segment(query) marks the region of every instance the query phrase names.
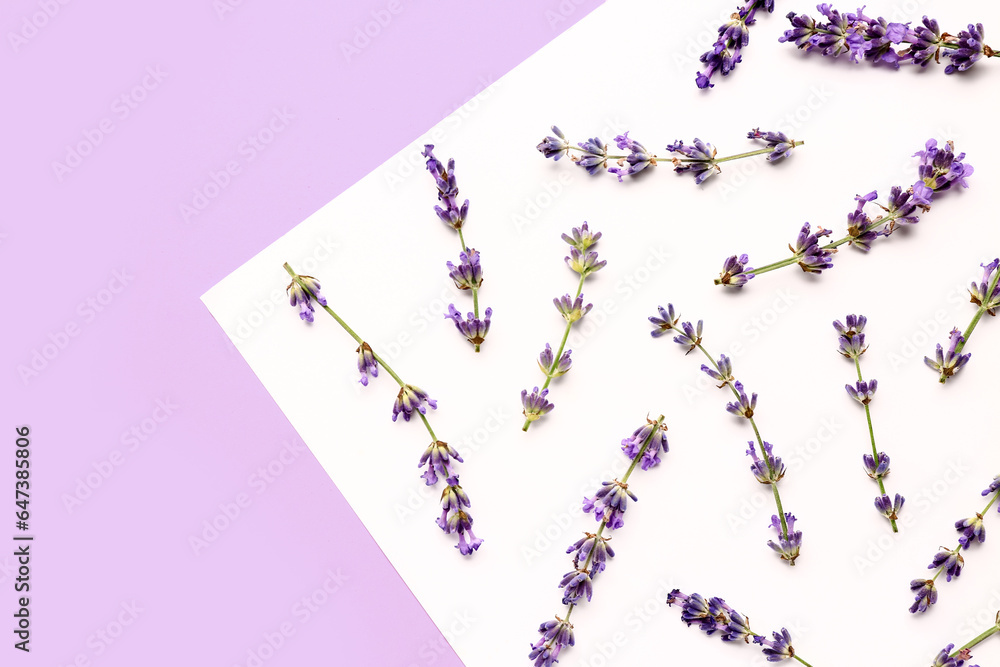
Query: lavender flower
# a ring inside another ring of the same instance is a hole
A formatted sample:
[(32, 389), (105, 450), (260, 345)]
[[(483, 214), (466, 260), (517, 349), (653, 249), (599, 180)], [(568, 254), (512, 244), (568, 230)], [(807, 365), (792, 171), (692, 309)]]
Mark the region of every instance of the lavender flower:
[[(549, 136), (535, 147), (545, 156), (557, 160), (570, 153), (572, 161), (592, 175), (605, 171), (616, 176), (619, 182), (623, 182), (627, 176), (635, 176), (657, 166), (661, 158), (641, 143), (629, 137), (629, 130), (614, 138), (619, 154), (609, 154), (607, 145), (598, 137), (592, 137), (573, 146), (557, 128), (552, 127), (558, 136)], [(720, 163), (765, 154), (767, 162), (775, 162), (790, 156), (795, 147), (800, 146), (805, 142), (790, 139), (785, 133), (754, 129), (747, 134), (748, 139), (762, 141), (767, 145), (761, 149), (718, 158), (715, 147), (696, 138), (691, 146), (679, 140), (668, 146), (666, 150), (679, 154), (671, 159), (674, 171), (679, 173), (690, 172), (695, 178), (696, 184), (700, 185), (710, 176), (721, 171)], [(587, 247), (580, 247), (579, 251), (585, 251)]]
[[(985, 638), (984, 636), (982, 640), (978, 638), (967, 644), (965, 648), (954, 651), (954, 643), (948, 644), (945, 648), (940, 651), (931, 667), (964, 667), (965, 664), (972, 656), (968, 649), (972, 645), (977, 644)], [(978, 667), (971, 664), (969, 667)]]
[(706, 598), (696, 593), (688, 595), (675, 588), (669, 595), (666, 601), (669, 606), (679, 605), (681, 612), (681, 620), (689, 626), (695, 625), (709, 636), (719, 633), (720, 639), (725, 642), (743, 642), (748, 645), (752, 643), (760, 646), (767, 661), (776, 662), (790, 658), (794, 658), (805, 665), (810, 664), (797, 657), (792, 645), (790, 633), (783, 627), (780, 632), (772, 632), (772, 640), (753, 631), (746, 616), (736, 611), (720, 597)]
[(429, 397), (427, 393), (415, 386), (408, 384), (403, 384), (400, 389), (393, 407), (393, 421), (396, 421), (397, 417), (402, 414), (405, 421), (409, 421), (414, 411), (418, 412), (421, 415), (426, 415), (427, 407), (433, 409), (437, 409), (437, 402)]
[[(622, 449), (632, 462), (620, 481), (604, 482), (593, 498), (584, 498), (583, 508), (586, 513), (593, 513), (600, 525), (595, 533), (588, 532), (567, 548), (566, 553), (572, 555), (572, 569), (564, 575), (559, 584), (563, 594), (562, 604), (569, 606), (564, 617), (542, 623), (539, 628), (540, 638), (532, 645), (528, 656), (536, 667), (549, 667), (558, 661), (561, 651), (575, 643), (573, 626), (568, 622), (576, 606), (592, 599), (594, 583), (598, 575), (606, 569), (608, 563), (616, 554), (609, 544), (610, 537), (604, 536), (605, 530), (616, 530), (624, 526), (623, 516), (629, 500), (637, 501), (635, 494), (628, 489), (628, 481), (639, 464), (645, 470), (654, 465), (647, 465), (658, 453), (668, 451), (662, 414), (656, 421), (649, 420), (633, 432), (632, 436), (622, 440)], [(653, 456), (648, 455), (651, 449), (655, 450)]]
[(550, 344), (546, 343), (545, 348), (539, 356), (538, 363), (539, 367), (546, 376), (557, 377), (565, 374), (571, 368), (572, 362), (570, 356), (573, 350), (567, 350), (556, 363)]
[(858, 380), (853, 385), (847, 384), (845, 388), (849, 396), (864, 407), (871, 444), (871, 454), (862, 455), (867, 475), (877, 483), (879, 490), (874, 502), (876, 510), (889, 520), (893, 532), (899, 532), (896, 520), (905, 500), (903, 496), (896, 494), (893, 501), (887, 494), (883, 478), (889, 473), (889, 457), (883, 452), (879, 452), (876, 446), (870, 406), (878, 386), (877, 380), (864, 380), (861, 369), (860, 358), (867, 349), (864, 331), (868, 321), (864, 315), (848, 314), (843, 322), (837, 320), (832, 323), (838, 335), (838, 350), (841, 355), (853, 361)]
[[(964, 162), (965, 153), (955, 154), (952, 141), (938, 147), (937, 140), (931, 139), (914, 155), (920, 158), (918, 169), (919, 180), (907, 189), (897, 186), (891, 188), (889, 197), (885, 204), (877, 203), (877, 190), (855, 197), (857, 207), (847, 215), (847, 234), (842, 238), (820, 245), (820, 239), (831, 233), (822, 227), (813, 235), (808, 223), (802, 227), (794, 245), (790, 245), (791, 257), (750, 269), (748, 255), (733, 255), (726, 259), (722, 273), (714, 284), (738, 288), (742, 287), (751, 279), (765, 273), (796, 264), (806, 272), (819, 273), (832, 267), (832, 254), (842, 245), (849, 244), (863, 252), (868, 252), (875, 241), (888, 237), (903, 224), (915, 224), (920, 220), (917, 211), (926, 212), (937, 195), (953, 186), (968, 187), (967, 178), (975, 172), (972, 166)], [(809, 42), (811, 38), (799, 32), (812, 30), (810, 21), (795, 19), (802, 25), (794, 30), (795, 36), (786, 36), (788, 41), (804, 39), (815, 48), (831, 49), (844, 48), (849, 50), (853, 32), (822, 32), (823, 41)], [(822, 11), (831, 13), (838, 21), (867, 21), (862, 12), (841, 15), (827, 5), (821, 5)], [(879, 28), (886, 31), (886, 35), (896, 35), (900, 30), (891, 23)], [(878, 206), (883, 212), (874, 216), (865, 207)]]
[(356, 351), (359, 355), (358, 362), (358, 369), (361, 374), (359, 381), (363, 386), (367, 386), (369, 381), (369, 377), (374, 378), (378, 377), (378, 365), (371, 347), (366, 342), (362, 342)]
[(478, 251), (466, 245), (463, 231), (469, 208), (469, 199), (458, 205), (459, 192), (455, 176), (455, 161), (450, 159), (446, 167), (433, 155), (433, 144), (427, 144), (421, 154), (427, 158), (426, 167), (434, 179), (438, 192), (438, 200), (443, 206), (435, 206), (435, 212), (442, 221), (456, 231), (462, 249), (459, 255), (460, 263), (456, 265), (449, 261), (446, 265), (450, 276), (458, 289), (471, 292), (474, 310), (464, 320), (454, 304), (450, 304), (446, 318), (453, 320), (457, 330), (472, 344), (475, 352), (479, 352), (489, 330), (492, 310), (487, 307), (484, 317), (480, 317), (479, 294), (483, 281), (483, 272)]
[(415, 411), (431, 437), (431, 443), (423, 452), (417, 465), (425, 471), (420, 475), (428, 486), (436, 485), (442, 476), (447, 483), (441, 497), (441, 514), (436, 523), (445, 533), (457, 535), (458, 541), (456, 547), (462, 555), (467, 556), (478, 550), (483, 541), (472, 530), (473, 519), (467, 510), (471, 505), (468, 495), (461, 487), (455, 464), (464, 461), (456, 450), (437, 438), (426, 416), (428, 407), (435, 410), (438, 403), (418, 387), (404, 382), (347, 323), (328, 306), (326, 299), (321, 296), (319, 282), (314, 278), (298, 275), (287, 262), (284, 267), (293, 280), (288, 289), (291, 305), (300, 308), (300, 318), (312, 322), (314, 310), (311, 301), (316, 300), (327, 312), (357, 343), (357, 368), (361, 374), (360, 383), (366, 387), (370, 378), (378, 377), (379, 366), (384, 368), (400, 388), (393, 407), (393, 422), (401, 413), (407, 422)]
[(712, 79), (717, 72), (723, 76), (728, 76), (742, 59), (742, 51), (749, 43), (749, 26), (756, 24), (756, 12), (762, 8), (769, 13), (773, 12), (774, 0), (747, 0), (731, 17), (729, 21), (718, 29), (718, 37), (711, 50), (700, 56), (700, 62), (705, 66), (696, 76), (696, 84), (701, 90), (714, 87)]
[(953, 549), (941, 548), (934, 557), (928, 568), (936, 571), (931, 579), (915, 579), (910, 583), (911, 590), (915, 595), (915, 601), (910, 608), (910, 613), (921, 613), (937, 602), (938, 596), (935, 582), (943, 572), (948, 582), (961, 575), (965, 562), (962, 551), (968, 550), (975, 544), (985, 542), (986, 534), (984, 518), (1000, 496), (1000, 476), (997, 476), (981, 495), (991, 497), (985, 508), (972, 517), (956, 521), (954, 525), (956, 530), (960, 535), (957, 546)]
[(453, 321), (458, 331), (464, 335), (469, 342), (475, 346), (481, 345), (489, 331), (490, 327), (492, 312), (492, 308), (488, 307), (485, 311), (482, 321), (471, 312), (469, 312), (464, 320), (461, 314), (452, 303), (445, 318)]
[(752, 440), (747, 454), (753, 459), (750, 469), (757, 481), (771, 486), (778, 514), (773, 517), (778, 529), (779, 542), (769, 541), (768, 545), (778, 553), (789, 565), (793, 565), (799, 554), (802, 535), (800, 531), (794, 531), (794, 517), (783, 510), (778, 489), (778, 481), (785, 475), (785, 467), (780, 458), (774, 454), (772, 444), (763, 441), (755, 421), (757, 396), (754, 392), (748, 397), (742, 383), (735, 378), (731, 359), (723, 354), (716, 361), (703, 345), (703, 321), (698, 321), (697, 326), (688, 321), (677, 325), (680, 319), (671, 303), (666, 307), (658, 307), (659, 317), (653, 316), (648, 318), (654, 328), (650, 333), (653, 338), (659, 338), (669, 331), (675, 331), (674, 342), (686, 348), (686, 354), (698, 349), (708, 358), (709, 364), (701, 366), (701, 370), (719, 383), (718, 388), (728, 387), (736, 400), (726, 404), (727, 411), (749, 422), (755, 436), (760, 456)]
[(966, 365), (971, 357), (970, 353), (962, 354), (964, 348), (983, 315), (995, 316), (1000, 302), (1000, 259), (995, 259), (987, 264), (982, 264), (983, 272), (982, 280), (978, 283), (973, 282), (969, 290), (971, 302), (977, 306), (975, 315), (963, 334), (956, 329), (951, 330), (948, 351), (944, 350), (939, 343), (936, 348), (936, 359), (925, 357), (924, 361), (932, 369), (939, 373), (939, 382), (944, 383)]
[(562, 234), (561, 238), (570, 246), (570, 254), (564, 258), (567, 266), (579, 276), (577, 288), (574, 296), (569, 293), (552, 300), (566, 324), (562, 340), (557, 350), (553, 353), (549, 343), (539, 357), (538, 364), (545, 378), (540, 390), (536, 387), (530, 398), (526, 391), (522, 392), (525, 420), (521, 430), (527, 431), (531, 423), (551, 411), (554, 406), (544, 398), (553, 379), (566, 373), (571, 367), (570, 351), (565, 349), (573, 324), (581, 319), (593, 308), (593, 304), (584, 304), (583, 286), (588, 277), (604, 268), (607, 264), (606, 260), (599, 259), (598, 254), (593, 248), (602, 236), (601, 232), (592, 231), (585, 221), (580, 227), (572, 229), (569, 234)]
[(881, 17), (874, 19), (865, 15), (862, 8), (855, 13), (841, 13), (827, 4), (819, 4), (816, 9), (826, 18), (826, 22), (818, 21), (806, 15), (796, 15), (793, 11), (787, 15), (792, 27), (778, 40), (795, 44), (798, 48), (807, 51), (817, 51), (828, 57), (847, 55), (852, 62), (859, 63), (863, 59), (875, 64), (885, 64), (897, 70), (901, 64), (911, 63), (925, 68), (932, 61), (939, 63), (942, 55), (951, 60), (945, 69), (946, 75), (967, 70), (982, 58), (997, 55), (990, 47), (984, 44), (982, 24), (970, 25), (956, 36), (941, 33), (938, 22), (924, 15), (922, 24), (912, 28), (909, 23), (890, 22)]

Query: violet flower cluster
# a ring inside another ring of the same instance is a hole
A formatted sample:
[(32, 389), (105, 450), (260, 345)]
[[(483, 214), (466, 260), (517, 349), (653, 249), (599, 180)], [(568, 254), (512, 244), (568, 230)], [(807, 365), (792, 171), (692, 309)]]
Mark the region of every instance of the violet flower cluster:
[(866, 381), (861, 374), (860, 358), (868, 348), (865, 338), (864, 330), (868, 319), (862, 315), (848, 314), (843, 322), (837, 320), (832, 323), (837, 333), (840, 354), (853, 361), (858, 378), (856, 383), (844, 385), (848, 395), (864, 408), (867, 420), (872, 453), (863, 455), (864, 467), (869, 477), (877, 483), (880, 492), (874, 502), (876, 510), (889, 521), (894, 533), (898, 531), (896, 520), (906, 499), (898, 493), (891, 499), (886, 492), (884, 478), (890, 473), (890, 459), (886, 453), (878, 451), (875, 441), (870, 406), (877, 389), (877, 380), (871, 379)]
[(297, 274), (287, 263), (283, 266), (293, 280), (287, 289), (292, 307), (299, 307), (301, 320), (314, 322), (315, 301), (358, 343), (357, 367), (361, 376), (359, 382), (367, 387), (370, 379), (378, 377), (380, 367), (388, 373), (400, 387), (392, 408), (392, 419), (395, 423), (400, 416), (407, 422), (416, 417), (422, 422), (430, 436), (431, 442), (420, 457), (418, 465), (423, 471), (422, 477), (428, 486), (435, 486), (442, 478), (445, 483), (441, 498), (441, 514), (437, 521), (438, 525), (445, 533), (456, 535), (458, 540), (456, 547), (462, 555), (467, 556), (478, 550), (483, 541), (473, 532), (473, 519), (469, 511), (471, 503), (461, 484), (454, 464), (464, 461), (458, 451), (436, 436), (427, 418), (427, 409), (437, 409), (437, 402), (416, 385), (405, 383), (399, 376), (330, 306), (320, 291), (321, 285), (315, 278)]
[(811, 667), (809, 663), (799, 656), (792, 645), (790, 633), (785, 628), (771, 633), (771, 638), (753, 631), (750, 626), (748, 617), (731, 608), (720, 596), (707, 598), (697, 593), (688, 595), (675, 588), (666, 601), (669, 606), (677, 605), (681, 612), (681, 620), (689, 626), (695, 625), (709, 636), (716, 635), (724, 642), (741, 642), (761, 646), (762, 652), (768, 662), (779, 662), (789, 659), (794, 659), (804, 665)]
[[(557, 126), (552, 126), (553, 135), (547, 136), (535, 147), (546, 157), (557, 161), (568, 155), (570, 160), (592, 175), (605, 171), (615, 175), (621, 183), (626, 176), (633, 176), (656, 167), (664, 158), (659, 158), (642, 144), (629, 137), (627, 132), (614, 138), (616, 146), (624, 154), (609, 154), (607, 145), (597, 136), (572, 145)], [(679, 140), (669, 145), (666, 150), (676, 155), (669, 160), (676, 173), (690, 173), (694, 178), (696, 184), (700, 185), (712, 175), (721, 172), (720, 163), (765, 154), (767, 162), (774, 162), (790, 156), (793, 148), (800, 146), (805, 142), (790, 139), (783, 133), (754, 129), (747, 133), (748, 139), (764, 142), (765, 148), (724, 157), (717, 157), (717, 149), (711, 144), (695, 138), (692, 144), (688, 145)]]
[(723, 354), (716, 360), (702, 345), (703, 321), (698, 321), (697, 326), (688, 321), (678, 324), (680, 320), (671, 303), (666, 308), (658, 307), (658, 315), (647, 318), (654, 327), (650, 333), (653, 338), (658, 338), (672, 331), (674, 342), (686, 349), (686, 354), (698, 349), (708, 358), (710, 365), (702, 365), (700, 369), (718, 383), (718, 388), (728, 387), (736, 400), (726, 405), (726, 410), (737, 417), (747, 420), (752, 428), (756, 441), (749, 441), (746, 453), (751, 459), (750, 469), (757, 481), (770, 487), (777, 511), (771, 518), (770, 528), (777, 532), (777, 540), (769, 540), (767, 545), (783, 560), (793, 567), (800, 552), (802, 532), (795, 530), (796, 517), (784, 511), (777, 484), (785, 476), (786, 468), (780, 457), (774, 454), (772, 445), (762, 439), (755, 420), (757, 400), (757, 393), (752, 393), (748, 396), (743, 384), (734, 377), (731, 359)]
[(459, 192), (454, 172), (456, 162), (451, 158), (445, 167), (433, 154), (434, 145), (426, 144), (422, 155), (427, 158), (426, 167), (435, 180), (440, 205), (435, 206), (435, 212), (442, 221), (457, 232), (462, 250), (459, 254), (459, 265), (450, 261), (446, 263), (450, 276), (459, 290), (470, 291), (473, 301), (473, 311), (464, 316), (454, 304), (450, 304), (446, 318), (453, 321), (457, 330), (473, 345), (475, 352), (479, 352), (490, 328), (492, 309), (487, 307), (481, 318), (479, 306), (479, 294), (483, 281), (480, 253), (466, 245), (463, 229), (468, 214), (469, 200), (458, 203)]
[[(741, 288), (758, 275), (796, 264), (805, 272), (818, 274), (833, 267), (833, 260), (839, 246), (847, 244), (867, 253), (876, 240), (889, 236), (901, 226), (917, 224), (921, 215), (929, 210), (936, 196), (954, 187), (968, 188), (966, 179), (974, 173), (972, 165), (964, 163), (965, 153), (955, 154), (953, 141), (940, 146), (935, 139), (929, 139), (922, 150), (913, 155), (919, 157), (918, 180), (906, 190), (899, 186), (893, 186), (885, 203), (874, 202), (878, 196), (877, 190), (855, 197), (857, 207), (847, 215), (847, 235), (837, 240), (823, 244), (823, 239), (832, 233), (818, 225), (815, 230), (808, 221), (802, 226), (793, 244), (789, 244), (791, 257), (763, 266), (751, 267), (748, 254), (732, 255), (725, 259), (720, 276), (713, 282), (728, 287)], [(864, 208), (873, 203), (883, 212), (871, 216)]]
[(528, 657), (536, 667), (550, 667), (557, 662), (562, 651), (576, 643), (570, 618), (576, 606), (592, 599), (594, 582), (615, 555), (605, 531), (613, 531), (623, 527), (625, 514), (629, 501), (637, 502), (638, 498), (629, 488), (628, 482), (637, 465), (645, 472), (661, 463), (659, 454), (668, 452), (667, 429), (661, 414), (655, 422), (649, 419), (621, 442), (622, 451), (632, 461), (620, 480), (605, 481), (593, 497), (584, 497), (582, 511), (592, 515), (599, 525), (596, 532), (584, 531), (584, 536), (568, 547), (566, 553), (572, 555), (572, 569), (564, 575), (559, 584), (562, 594), (562, 604), (567, 607), (565, 615), (542, 623), (539, 627), (540, 637), (531, 647)]
[(755, 24), (757, 12), (762, 9), (771, 14), (774, 10), (774, 0), (747, 0), (731, 16), (729, 21), (719, 27), (717, 39), (709, 51), (701, 55), (699, 60), (705, 66), (696, 76), (696, 84), (700, 89), (713, 88), (712, 78), (717, 73), (727, 77), (742, 60), (742, 50), (749, 44), (749, 27)]
[(943, 572), (948, 582), (961, 575), (965, 562), (962, 550), (968, 551), (973, 544), (985, 542), (986, 536), (984, 519), (1000, 495), (1000, 475), (997, 475), (987, 488), (982, 492), (981, 496), (990, 496), (990, 500), (984, 509), (972, 517), (961, 519), (955, 522), (955, 528), (959, 534), (958, 545), (953, 549), (942, 548), (934, 557), (928, 568), (936, 571), (930, 579), (917, 578), (910, 582), (911, 591), (914, 595), (914, 602), (909, 609), (911, 613), (925, 612), (938, 601), (938, 593), (935, 582)]
[(939, 374), (939, 382), (945, 383), (968, 363), (972, 353), (963, 353), (964, 348), (983, 315), (995, 316), (1000, 303), (1000, 286), (997, 281), (1000, 277), (1000, 257), (987, 264), (982, 264), (983, 276), (980, 282), (972, 282), (970, 289), (970, 301), (977, 306), (977, 311), (964, 333), (956, 329), (951, 330), (947, 350), (941, 344), (937, 344), (935, 358), (925, 357), (925, 364)]
[(984, 43), (984, 30), (982, 24), (970, 24), (956, 35), (941, 32), (937, 21), (924, 16), (921, 24), (890, 22), (881, 17), (874, 18), (864, 15), (864, 6), (855, 12), (840, 12), (824, 2), (816, 7), (825, 20), (817, 20), (807, 15), (790, 12), (787, 16), (792, 26), (778, 41), (796, 44), (798, 48), (808, 52), (815, 51), (832, 58), (847, 56), (851, 62), (858, 63), (865, 61), (898, 69), (902, 65), (910, 64), (926, 68), (932, 61), (939, 64), (942, 56), (951, 61), (944, 69), (946, 74), (966, 71), (981, 59), (1000, 55)]
[(588, 277), (606, 266), (606, 260), (600, 260), (596, 251), (591, 249), (602, 236), (601, 232), (592, 232), (585, 221), (581, 227), (572, 229), (571, 234), (563, 234), (562, 238), (570, 247), (570, 255), (564, 258), (567, 266), (579, 276), (578, 286), (574, 295), (567, 294), (553, 299), (553, 303), (565, 322), (563, 337), (555, 353), (547, 342), (538, 359), (538, 365), (545, 378), (540, 388), (536, 386), (530, 391), (522, 390), (521, 399), (525, 420), (522, 430), (527, 431), (532, 423), (549, 413), (556, 406), (547, 399), (550, 381), (567, 373), (572, 366), (571, 351), (565, 348), (573, 325), (580, 320), (592, 309), (593, 304), (584, 304), (583, 285)]

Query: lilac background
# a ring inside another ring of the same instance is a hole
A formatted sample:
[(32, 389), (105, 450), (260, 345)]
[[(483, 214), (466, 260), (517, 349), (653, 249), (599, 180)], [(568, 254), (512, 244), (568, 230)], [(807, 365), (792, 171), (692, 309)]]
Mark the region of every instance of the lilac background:
[[(295, 433), (198, 299), (205, 290), (596, 6), (593, 0), (517, 0), (500, 4), (371, 0), (325, 3), (237, 0), (221, 17), (213, 0), (150, 4), (109, 1), (86, 3), (18, 0), (7, 4), (1, 64), (6, 85), (4, 171), (6, 214), (0, 222), (0, 262), (10, 314), (5, 319), (4, 425), (13, 444), (13, 426), (26, 423), (33, 429), (33, 661), (54, 665), (174, 665), (188, 656), (196, 664), (239, 665), (284, 623), (295, 632), (260, 664), (456, 665), (460, 664), (308, 450), (274, 464)], [(51, 165), (106, 118), (114, 129), (61, 181)], [(179, 208), (233, 159), (242, 167), (201, 212), (186, 222)], [(239, 149), (247, 136), (267, 126), (276, 108), (295, 116), (251, 162)], [(348, 57), (340, 47), (390, 4), (398, 9), (365, 47)], [(5, 619), (14, 610), (10, 549), (0, 548), (0, 611)], [(116, 99), (142, 84), (148, 66), (167, 75), (140, 97), (126, 117)], [(17, 47), (9, 40), (46, 4), (54, 15)], [(188, 541), (213, 520), (226, 527), (197, 555)], [(65, 499), (93, 472), (91, 494), (68, 511)], [(230, 506), (243, 494), (251, 500), (227, 526), (219, 505)], [(11, 489), (11, 448), (4, 447), (0, 489)], [(251, 474), (269, 464), (280, 472), (264, 485), (251, 485)], [(12, 531), (12, 500), (0, 507), (0, 537)], [(347, 578), (334, 594), (320, 593), (330, 570)], [(315, 592), (315, 608), (306, 621), (292, 607)], [(133, 448), (126, 433), (134, 427), (145, 438)], [(134, 620), (121, 609), (134, 602), (141, 609)], [(0, 655), (21, 654), (5, 644)], [(123, 270), (127, 285), (112, 279)]]

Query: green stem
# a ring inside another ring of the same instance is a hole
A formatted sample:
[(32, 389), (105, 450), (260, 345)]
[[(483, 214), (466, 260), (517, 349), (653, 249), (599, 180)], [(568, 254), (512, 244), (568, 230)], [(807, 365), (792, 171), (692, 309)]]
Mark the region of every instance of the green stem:
[[(777, 482), (769, 485), (771, 487), (782, 530), (782, 538), (788, 540), (789, 535), (787, 522), (777, 486)], [(774, 470), (768, 457), (764, 449), (764, 442), (754, 419), (751, 415), (748, 419), (751, 425), (765, 464), (769, 472), (773, 473)], [(720, 368), (714, 359), (700, 343), (696, 345), (704, 354), (717, 372), (722, 373)], [(724, 384), (729, 387), (735, 397), (739, 400), (740, 395), (731, 381), (727, 379)], [(794, 561), (789, 561), (790, 566), (794, 566)]]
[[(473, 300), (474, 311), (474, 316), (478, 321), (479, 315), (478, 287), (472, 286), (471, 289)], [(463, 253), (468, 249), (464, 239), (462, 228), (460, 226), (457, 230)], [(480, 352), (481, 344), (474, 344), (474, 349), (476, 353)]]
[[(878, 462), (878, 451), (876, 445), (869, 404), (863, 404), (867, 420), (873, 456), (875, 461)], [(854, 361), (857, 373), (858, 381), (862, 383), (863, 379), (861, 369), (858, 357), (854, 357)], [(880, 476), (875, 478), (882, 496), (887, 496), (884, 483)], [(890, 518), (889, 520), (894, 533), (898, 533), (898, 527), (895, 519)]]
[(812, 667), (810, 664), (803, 659), (797, 655), (793, 655), (792, 657), (799, 662), (807, 667)]
[[(567, 322), (561, 341), (552, 363), (547, 371), (545, 381), (540, 389), (543, 391), (548, 388), (553, 378), (553, 375), (558, 365), (564, 350), (574, 322)], [(583, 273), (580, 278), (574, 299), (580, 296), (586, 277)], [(532, 421), (526, 419), (522, 427), (522, 431), (527, 432)]]
[[(982, 317), (987, 311), (985, 304), (980, 304), (975, 315), (966, 329), (963, 334), (963, 341), (956, 345), (955, 352), (956, 355), (960, 354), (968, 342), (972, 334)], [(996, 287), (998, 280), (1000, 280), (1000, 271), (995, 271), (986, 291), (985, 295), (988, 299)], [(940, 383), (945, 383), (948, 376), (942, 373), (939, 379)]]
[[(710, 160), (706, 160), (691, 158), (685, 158), (678, 160), (681, 162), (707, 162), (713, 164), (717, 164), (743, 158), (772, 153), (775, 149), (772, 147), (756, 150), (719, 158), (713, 158)], [(797, 147), (803, 145), (804, 141), (797, 140), (793, 142), (793, 147)]]
[(953, 652), (950, 657), (955, 657), (962, 651), (973, 648), (974, 647), (1000, 631), (1000, 614), (998, 614), (998, 620), (996, 624)]
[[(639, 451), (632, 460), (630, 466), (620, 480), (621, 484), (626, 484), (637, 464), (641, 459), (649, 444), (659, 429), (665, 418), (662, 414), (656, 419), (655, 426), (645, 440)], [(592, 548), (583, 565), (582, 570), (587, 570), (592, 560), (595, 550)], [(570, 603), (566, 614), (563, 620), (568, 622), (573, 610), (577, 607), (576, 603)], [(601, 537), (607, 525), (606, 519), (600, 523), (596, 536)]]

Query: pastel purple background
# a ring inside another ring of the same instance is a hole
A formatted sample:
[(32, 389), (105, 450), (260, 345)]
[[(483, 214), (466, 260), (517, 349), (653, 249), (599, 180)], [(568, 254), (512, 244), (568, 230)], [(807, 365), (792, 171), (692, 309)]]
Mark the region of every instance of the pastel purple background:
[[(26, 423), (33, 428), (33, 648), (30, 659), (9, 646), (13, 602), (10, 548), (0, 547), (0, 634), (6, 639), (0, 655), (50, 665), (239, 665), (285, 622), (295, 632), (260, 664), (459, 665), (458, 660), (309, 452), (273, 463), (296, 434), (198, 299), (204, 291), (599, 4), (591, 0), (515, 0), (505, 3), (371, 1), (326, 3), (231, 0), (232, 10), (220, 17), (213, 0), (160, 3), (18, 0), (6, 4), (1, 64), (5, 84), (4, 199), (6, 214), (0, 222), (0, 263), (9, 307), (4, 322), (4, 448), (0, 466), (0, 543), (13, 534), (13, 426)], [(179, 208), (232, 159), (243, 167), (200, 214), (185, 222)], [(60, 182), (51, 165), (107, 117), (114, 129)], [(295, 116), (251, 162), (238, 152), (242, 141), (267, 125), (277, 107)], [(242, 494), (251, 501), (197, 556), (188, 541)], [(359, 52), (347, 58), (340, 47), (390, 4), (399, 10)], [(70, 512), (64, 502), (89, 475), (112, 464), (113, 472)], [(15, 49), (9, 38), (46, 5), (54, 16)], [(167, 75), (136, 94), (127, 116), (115, 100), (142, 83), (148, 66)], [(249, 481), (258, 467), (283, 470), (261, 489)], [(315, 592), (317, 601), (306, 623), (292, 606)], [(347, 578), (329, 597), (320, 592), (330, 570)], [(138, 444), (122, 435), (134, 427), (145, 432)], [(134, 602), (142, 609), (134, 620), (122, 608)], [(37, 351), (35, 376), (21, 376)], [(170, 415), (157, 410), (157, 400), (172, 405)], [(125, 271), (127, 286), (113, 280), (115, 271)]]

